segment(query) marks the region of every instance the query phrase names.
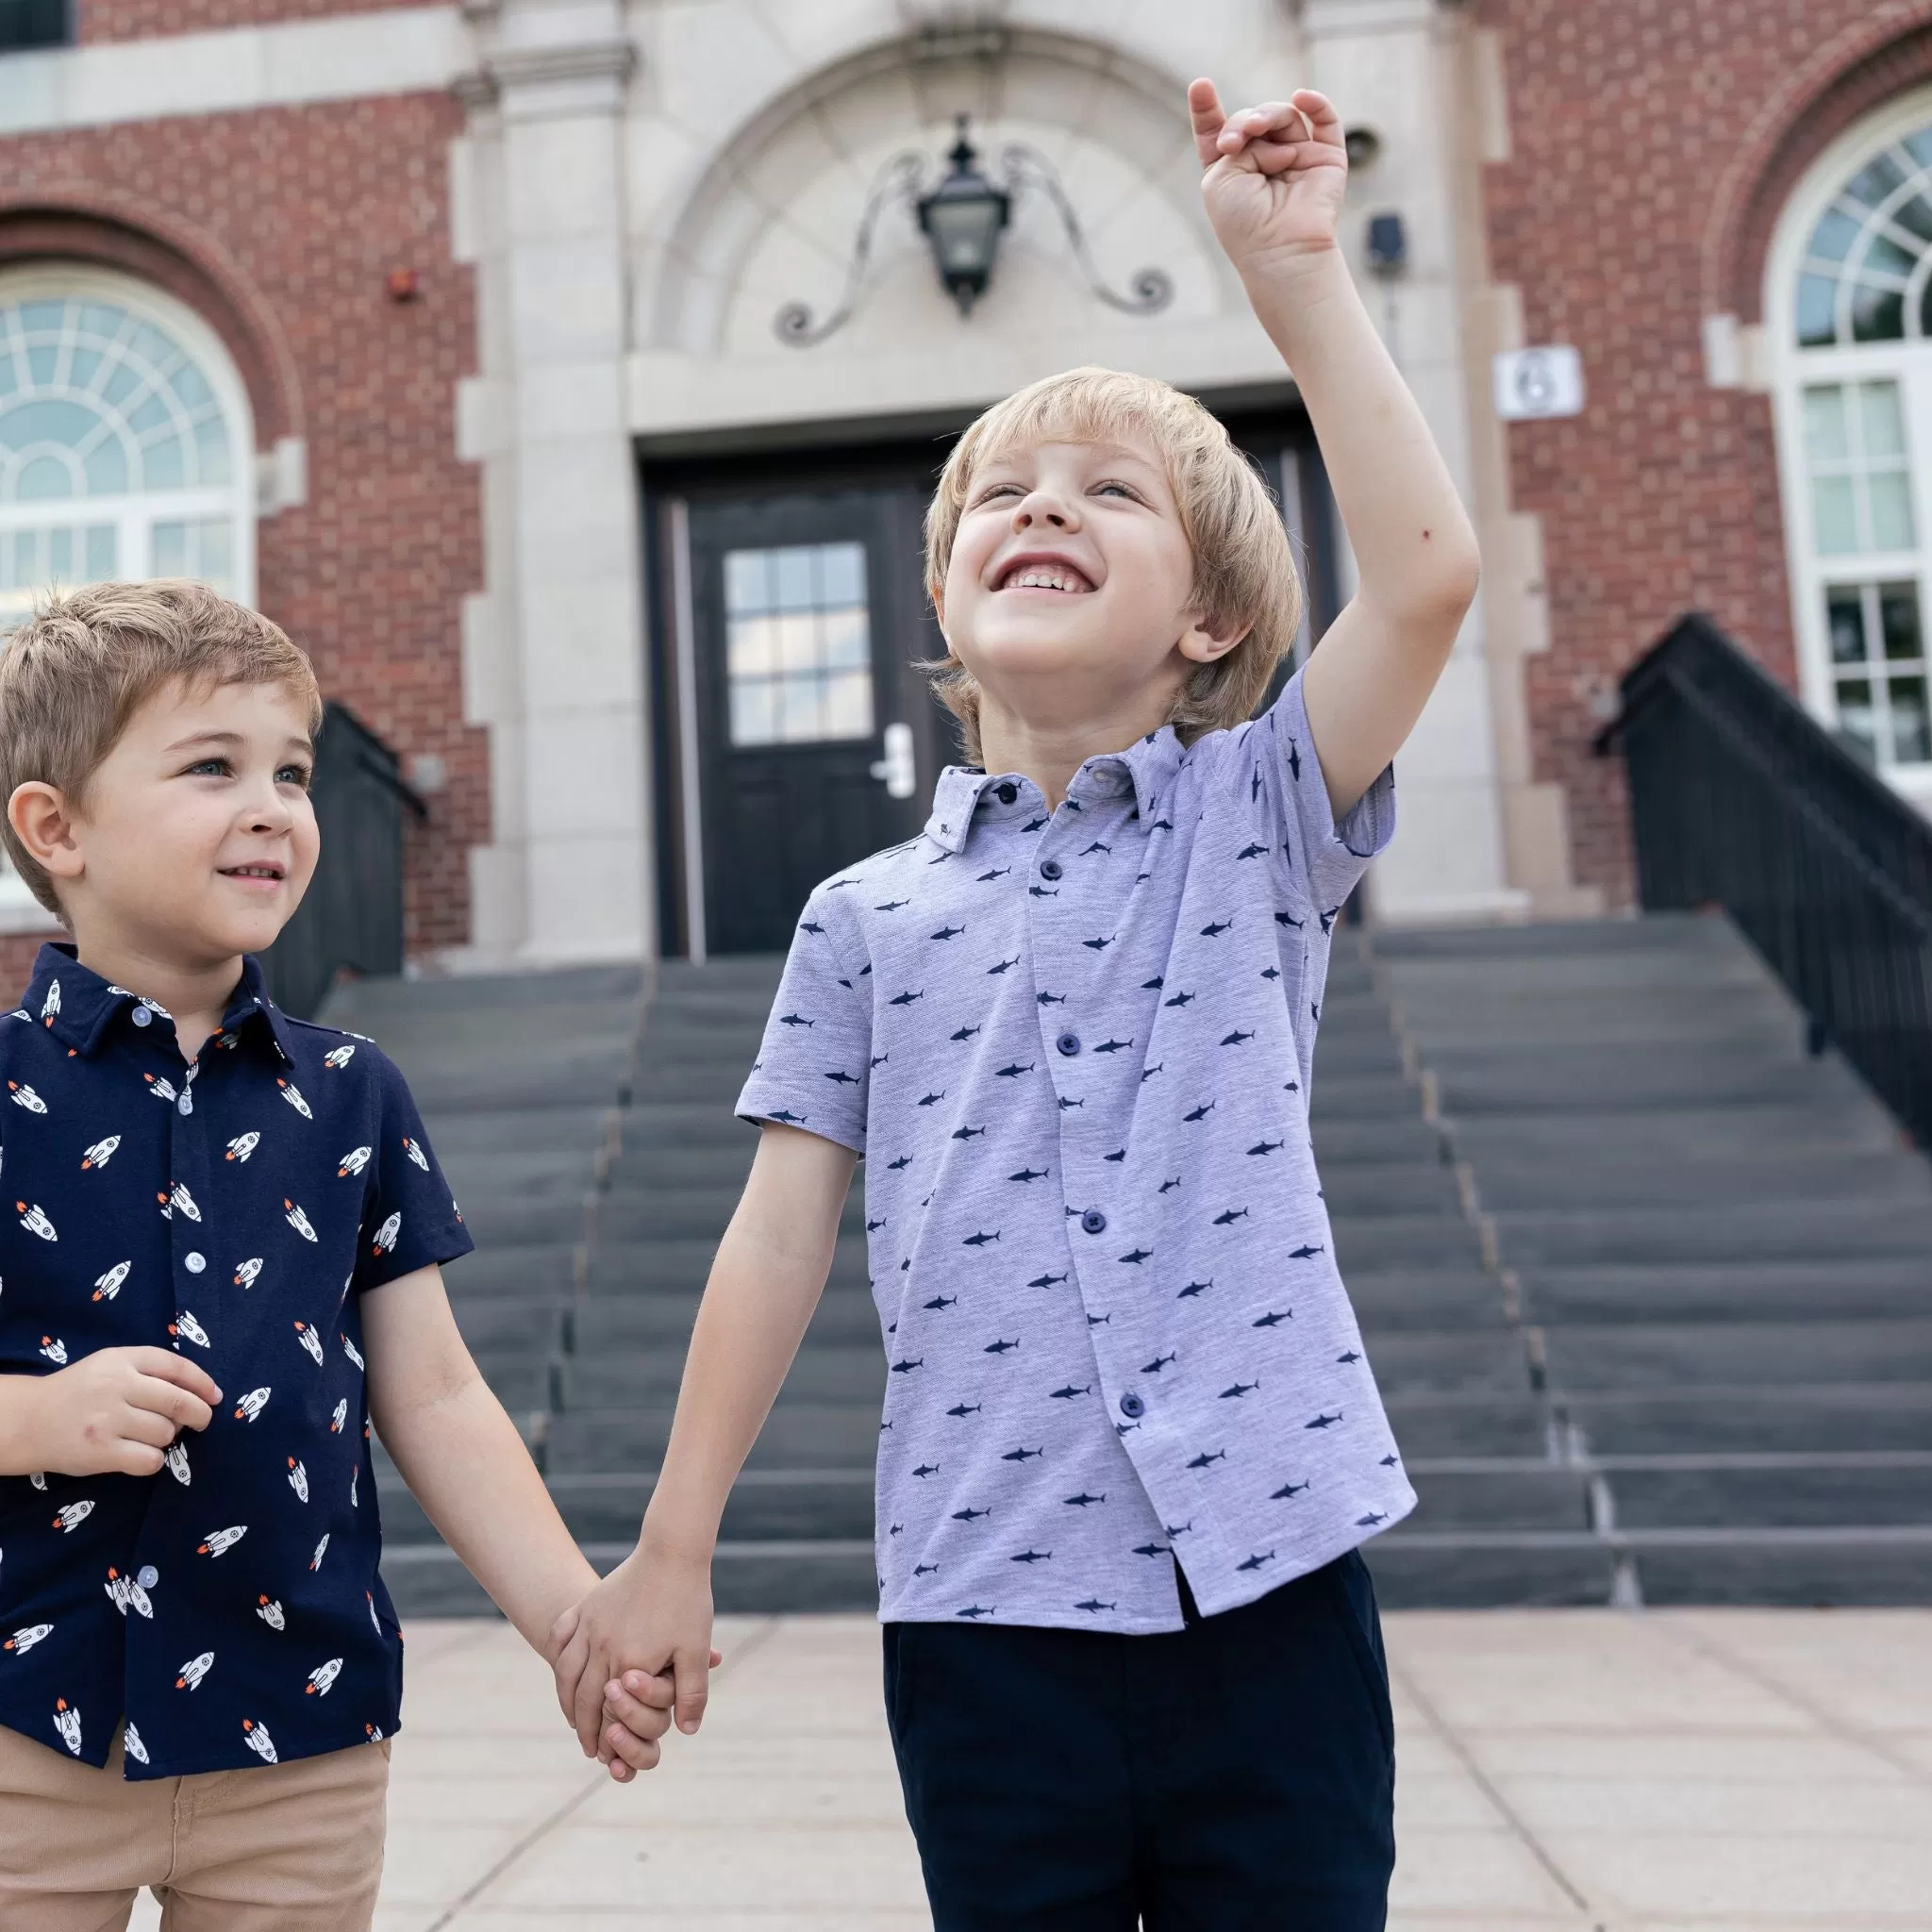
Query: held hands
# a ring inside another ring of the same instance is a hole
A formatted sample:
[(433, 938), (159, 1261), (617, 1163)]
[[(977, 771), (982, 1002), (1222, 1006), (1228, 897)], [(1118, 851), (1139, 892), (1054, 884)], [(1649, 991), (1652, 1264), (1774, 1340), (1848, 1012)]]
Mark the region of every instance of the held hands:
[(15, 1391), (22, 1411), (15, 1426), (12, 1460), (22, 1463), (20, 1474), (44, 1470), (75, 1476), (114, 1473), (151, 1477), (161, 1470), (167, 1451), (182, 1429), (205, 1430), (223, 1392), (202, 1368), (167, 1350), (149, 1345), (101, 1349), (47, 1377), (17, 1377)]
[(553, 1664), (558, 1703), (587, 1756), (597, 1756), (620, 1783), (658, 1763), (660, 1739), (675, 1719), (681, 1732), (695, 1733), (702, 1721), (708, 1695), (708, 1673), (722, 1660), (710, 1645), (712, 1609), (708, 1563), (646, 1557), (640, 1547), (554, 1624), (545, 1651)]
[(1290, 98), (1226, 114), (1212, 81), (1196, 79), (1187, 94), (1203, 175), (1203, 200), (1224, 252), (1243, 275), (1291, 267), (1300, 258), (1332, 252), (1347, 177), (1347, 160), (1341, 120), (1331, 101), (1313, 90), (1300, 89)]

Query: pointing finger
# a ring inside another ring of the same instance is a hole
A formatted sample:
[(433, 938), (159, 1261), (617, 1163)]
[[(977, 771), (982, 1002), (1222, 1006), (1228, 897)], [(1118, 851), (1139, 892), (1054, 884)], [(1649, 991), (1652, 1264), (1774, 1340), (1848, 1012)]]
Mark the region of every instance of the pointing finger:
[(1220, 157), (1218, 142), (1225, 119), (1218, 92), (1212, 81), (1204, 77), (1192, 82), (1188, 91), (1189, 108), (1199, 158), (1204, 167), (1211, 166)]

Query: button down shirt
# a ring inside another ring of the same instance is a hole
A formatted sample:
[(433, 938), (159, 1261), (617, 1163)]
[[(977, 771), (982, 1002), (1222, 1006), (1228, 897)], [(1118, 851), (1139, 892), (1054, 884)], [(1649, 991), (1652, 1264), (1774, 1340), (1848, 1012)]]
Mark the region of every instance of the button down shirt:
[(1414, 1507), (1341, 1280), (1308, 1136), (1308, 1079), (1332, 926), (1343, 900), (1394, 825), (1389, 774), (1336, 825), (1295, 678), (1261, 720), (1181, 746), (1171, 728), (1082, 766), (1057, 810), (1024, 776), (947, 769), (924, 835), (823, 884), (804, 911), (741, 1115), (798, 1125), (864, 1154), (871, 1274), (891, 1362), (877, 1470), (877, 1546), (883, 1617), (1153, 1631), (1181, 1626), (1176, 1559), (1204, 1612), (1229, 1609), (1328, 1561)]
[(0, 1374), (50, 1374), (103, 1347), (167, 1346), (206, 1369), (225, 1393), (205, 1431), (183, 1431), (156, 1476), (37, 1474), (0, 1479), (0, 1724), (100, 1767), (125, 1714), (126, 1775), (153, 1778), (298, 1758), (386, 1735), (398, 1724), (401, 1633), (378, 1572), (379, 1526), (366, 1417), (359, 1293), (472, 1247), (398, 1070), (360, 1037), (291, 1020), (272, 1006), (250, 958), (217, 1035), (187, 1065), (168, 1013), (44, 946), (23, 1008), (0, 1018)]

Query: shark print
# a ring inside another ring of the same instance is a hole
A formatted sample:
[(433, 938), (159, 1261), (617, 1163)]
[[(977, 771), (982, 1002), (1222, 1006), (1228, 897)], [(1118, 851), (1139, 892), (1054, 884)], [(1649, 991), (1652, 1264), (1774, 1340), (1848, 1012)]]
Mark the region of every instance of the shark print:
[(798, 1123), (868, 1159), (863, 1221), (890, 1399), (879, 1431), (877, 1572), (883, 1617), (1149, 1631), (1179, 1629), (1178, 1561), (1205, 1615), (1243, 1604), (1406, 1514), (1413, 1504), (1342, 1288), (1308, 1135), (1307, 1099), (1330, 945), (1346, 941), (1334, 915), (1393, 825), (1388, 779), (1334, 824), (1294, 676), (1270, 712), (1183, 748), (1170, 729), (1082, 766), (1055, 808), (1022, 776), (948, 769), (922, 837), (850, 867), (809, 898), (738, 1111), (750, 1119)]

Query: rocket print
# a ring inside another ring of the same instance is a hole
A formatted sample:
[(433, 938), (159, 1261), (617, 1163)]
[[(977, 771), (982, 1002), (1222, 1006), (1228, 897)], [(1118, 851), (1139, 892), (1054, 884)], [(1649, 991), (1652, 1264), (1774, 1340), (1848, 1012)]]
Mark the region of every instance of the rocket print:
[(289, 1482), (300, 1500), (306, 1504), (309, 1498), (309, 1489), (306, 1467), (300, 1459), (291, 1457), (288, 1458), (289, 1474)]
[(95, 1279), (92, 1299), (95, 1301), (111, 1300), (116, 1296), (126, 1279), (131, 1269), (131, 1260), (123, 1260)]
[(68, 1360), (68, 1353), (63, 1341), (50, 1336), (43, 1336), (39, 1353), (58, 1365), (65, 1365)]
[(270, 1387), (264, 1386), (251, 1391), (242, 1398), (234, 1412), (236, 1420), (252, 1422), (259, 1415), (269, 1400), (272, 1391)]
[(77, 1708), (71, 1708), (63, 1697), (57, 1702), (54, 1723), (59, 1737), (72, 1755), (78, 1757), (82, 1747), (81, 1719)]
[(143, 1079), (152, 1094), (172, 1105), (177, 1098), (176, 1090), (165, 1077), (144, 1073)]
[(350, 1498), (352, 1507), (359, 1507), (358, 1502), (358, 1488), (359, 1477), (359, 1464), (352, 1468)]
[(411, 1138), (405, 1137), (403, 1143), (406, 1152), (412, 1162), (426, 1174), (429, 1170), (429, 1163), (420, 1144)]
[(176, 1182), (171, 1191), (169, 1197), (172, 1206), (190, 1219), (198, 1223), (203, 1218), (186, 1185)]
[(306, 1119), (313, 1120), (312, 1111), (297, 1088), (286, 1081), (278, 1078), (276, 1083), (281, 1091), (283, 1098)]
[(361, 1173), (366, 1166), (373, 1151), (369, 1145), (359, 1145), (341, 1158), (338, 1169), (338, 1177), (345, 1177)]
[(285, 1617), (280, 1602), (262, 1595), (258, 1600), (257, 1614), (269, 1627), (279, 1632), (285, 1629)]
[(331, 1070), (339, 1070), (346, 1066), (353, 1058), (357, 1049), (353, 1043), (344, 1043), (325, 1056), (324, 1064)]
[(373, 1252), (379, 1255), (392, 1250), (399, 1233), (402, 1220), (401, 1211), (394, 1211), (386, 1219), (376, 1233), (373, 1244)]
[(209, 1533), (205, 1541), (197, 1546), (196, 1553), (218, 1558), (242, 1540), (247, 1534), (247, 1524), (237, 1524)]
[(365, 1367), (364, 1358), (351, 1341), (344, 1334), (340, 1337), (346, 1355), (358, 1371), (363, 1371)]
[(308, 1674), (308, 1682), (305, 1694), (326, 1695), (341, 1672), (343, 1661), (342, 1657), (336, 1657), (328, 1660)]
[(191, 1311), (183, 1309), (177, 1312), (175, 1322), (170, 1324), (170, 1332), (204, 1348), (210, 1346), (210, 1338)]
[(47, 1106), (30, 1085), (8, 1080), (8, 1085), (14, 1102), (32, 1113), (45, 1115), (48, 1111)]
[(143, 1765), (148, 1764), (150, 1760), (148, 1752), (135, 1725), (130, 1721), (124, 1724), (123, 1739), (125, 1756)]
[(187, 1449), (184, 1442), (177, 1441), (166, 1451), (165, 1463), (172, 1475), (185, 1488), (192, 1483), (192, 1474)]
[(137, 1579), (122, 1575), (117, 1570), (110, 1568), (105, 1589), (107, 1595), (125, 1618), (130, 1607), (144, 1618), (152, 1619), (153, 1609), (151, 1600)]
[(225, 1158), (244, 1164), (259, 1143), (261, 1136), (258, 1132), (249, 1131), (228, 1141)]
[(30, 1232), (50, 1242), (58, 1241), (58, 1232), (37, 1203), (30, 1207), (25, 1201), (18, 1201), (15, 1205), (20, 1217), (20, 1224)]
[(95, 1506), (92, 1501), (84, 1499), (74, 1502), (61, 1507), (54, 1520), (54, 1526), (70, 1535), (93, 1510)]
[(234, 1276), (235, 1284), (244, 1289), (251, 1288), (258, 1277), (263, 1264), (262, 1258), (258, 1257), (245, 1259), (238, 1266)]
[(183, 1664), (175, 1680), (175, 1688), (195, 1690), (207, 1675), (214, 1660), (214, 1652), (203, 1652)]
[(365, 1598), (368, 1606), (371, 1622), (379, 1637), (381, 1633), (380, 1622), (373, 1603), (373, 1593), (365, 1591)]
[(297, 1320), (294, 1324), (298, 1340), (313, 1359), (318, 1367), (324, 1366), (323, 1345), (317, 1333), (313, 1328)]
[(348, 1406), (345, 1398), (341, 1398), (332, 1414), (330, 1424), (331, 1433), (340, 1434), (345, 1423)]
[(58, 978), (50, 981), (41, 1010), (41, 1017), (44, 1020), (50, 1020), (61, 1010), (60, 986)]
[(108, 1136), (95, 1142), (85, 1150), (81, 1163), (82, 1171), (105, 1168), (121, 1142), (121, 1135)]
[(317, 1235), (304, 1210), (285, 1196), (285, 1218), (291, 1226), (312, 1243), (318, 1241)]
[(245, 1740), (266, 1763), (273, 1765), (278, 1761), (275, 1749), (266, 1726), (258, 1722), (243, 1718), (242, 1723)]
[(318, 1543), (308, 1568), (313, 1572), (318, 1572), (330, 1540), (329, 1534), (325, 1533)]
[(42, 1623), (15, 1630), (0, 1648), (17, 1655), (24, 1655), (50, 1633), (54, 1626), (51, 1623)]

